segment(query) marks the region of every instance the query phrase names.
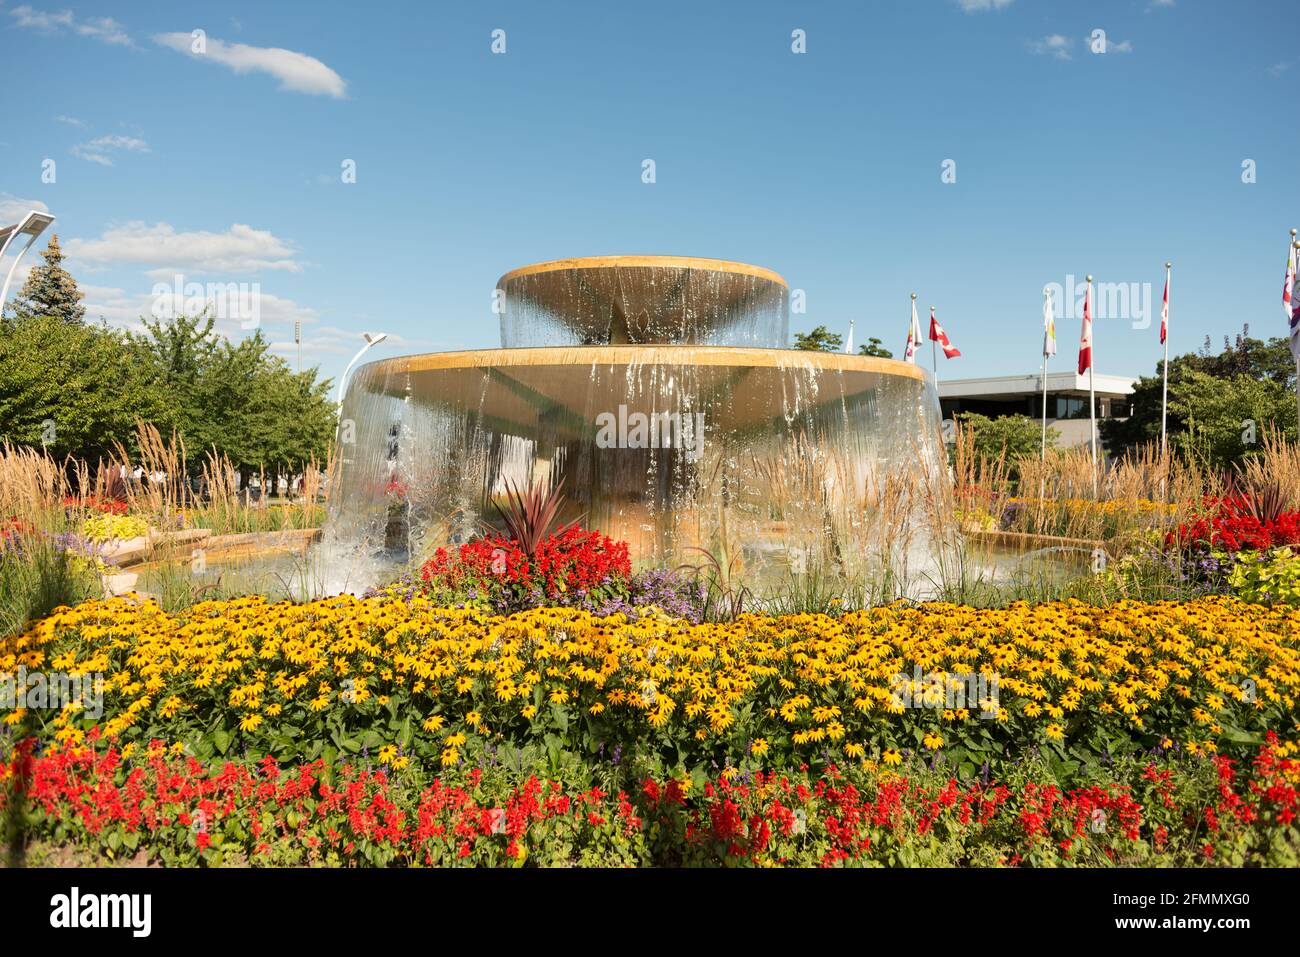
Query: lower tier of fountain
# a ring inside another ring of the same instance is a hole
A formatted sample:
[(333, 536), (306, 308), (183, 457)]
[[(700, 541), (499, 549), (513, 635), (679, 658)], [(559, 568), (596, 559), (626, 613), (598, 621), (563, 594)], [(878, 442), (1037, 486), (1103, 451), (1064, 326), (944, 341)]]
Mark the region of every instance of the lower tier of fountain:
[(325, 541), (334, 560), (350, 565), (343, 575), (349, 589), (373, 584), (366, 564), (376, 559), (417, 561), (439, 546), (453, 546), (481, 533), (485, 524), (500, 525), (492, 504), (503, 502), (507, 487), (562, 482), (567, 501), (562, 516), (628, 542), (638, 566), (700, 564), (704, 549), (752, 585), (819, 570), (845, 575), (873, 575), (890, 565), (924, 565), (930, 545), (920, 515), (935, 504), (946, 475), (938, 398), (931, 378), (915, 365), (865, 356), (769, 349), (664, 345), (527, 348), (416, 355), (374, 362), (359, 369), (349, 385), (340, 428), (342, 463), (332, 490)]

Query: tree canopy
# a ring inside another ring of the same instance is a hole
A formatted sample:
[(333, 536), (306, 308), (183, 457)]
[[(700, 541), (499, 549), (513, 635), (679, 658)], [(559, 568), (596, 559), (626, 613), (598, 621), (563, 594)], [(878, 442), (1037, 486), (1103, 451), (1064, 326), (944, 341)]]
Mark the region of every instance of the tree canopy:
[(819, 325), (809, 333), (794, 333), (794, 348), (798, 350), (833, 352), (841, 350), (843, 346), (843, 337), (839, 334), (830, 332), (825, 325)]
[[(976, 457), (995, 461), (1004, 456), (1010, 475), (1013, 479), (1019, 477), (1015, 464), (1017, 458), (1039, 455), (1042, 444), (1042, 430), (1040, 422), (1020, 414), (1008, 415), (992, 418), (976, 413), (966, 412), (956, 416), (962, 427), (971, 433), (972, 451)], [(1061, 434), (1056, 429), (1048, 428), (1047, 433), (1047, 448), (1054, 448)]]
[[(1167, 427), (1171, 449), (1197, 453), (1216, 466), (1227, 466), (1256, 450), (1264, 432), (1271, 429), (1293, 439), (1297, 436), (1296, 367), (1286, 339), (1278, 337), (1265, 341), (1249, 337), (1247, 328), (1233, 342), (1225, 338), (1223, 352), (1211, 354), (1209, 344), (1198, 353), (1191, 353), (1169, 359), (1169, 397)], [(1127, 420), (1103, 420), (1099, 426), (1110, 453), (1123, 454), (1144, 443), (1159, 441), (1161, 428), (1162, 361), (1151, 376), (1139, 378), (1131, 398), (1131, 414)]]
[(242, 471), (290, 472), (327, 456), (335, 425), (335, 411), (328, 395), (331, 383), (312, 369), (298, 373), (272, 352), (261, 331), (236, 342), (217, 334), (209, 314), (162, 320), (141, 317), (143, 332), (134, 333), (82, 321), (81, 293), (74, 279), (59, 265), (62, 255), (54, 238), (45, 254), (46, 266), (34, 268), (0, 331), (0, 440), (45, 448), (55, 456), (72, 456), (93, 461), (111, 454), (118, 443), (135, 453), (135, 423), (153, 424), (166, 436), (174, 431), (184, 440), (192, 469), (200, 468), (204, 451), (217, 450)]

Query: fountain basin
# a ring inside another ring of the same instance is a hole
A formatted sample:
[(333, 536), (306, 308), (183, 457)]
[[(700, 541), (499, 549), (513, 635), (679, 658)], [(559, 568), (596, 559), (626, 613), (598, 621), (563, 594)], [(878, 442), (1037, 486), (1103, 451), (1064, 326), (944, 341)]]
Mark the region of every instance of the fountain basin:
[[(502, 501), (508, 484), (563, 483), (568, 502), (564, 516), (628, 542), (638, 563), (671, 566), (698, 558), (697, 548), (736, 562), (752, 582), (827, 563), (844, 568), (878, 553), (883, 509), (891, 522), (906, 522), (924, 488), (944, 472), (939, 405), (931, 377), (913, 364), (860, 355), (724, 346), (658, 344), (519, 348), (407, 356), (370, 363), (357, 371), (347, 392), (341, 430), (343, 467), (331, 496), (326, 538), (333, 560), (364, 560), (386, 550), (417, 560), (438, 547), (462, 543), (496, 520), (492, 503)], [(905, 504), (885, 487), (891, 482), (908, 490)]]

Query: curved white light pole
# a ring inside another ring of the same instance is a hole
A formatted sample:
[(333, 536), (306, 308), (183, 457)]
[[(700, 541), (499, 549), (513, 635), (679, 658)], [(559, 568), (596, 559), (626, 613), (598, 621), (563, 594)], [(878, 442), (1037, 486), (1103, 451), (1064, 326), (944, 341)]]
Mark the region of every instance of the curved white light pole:
[(347, 378), (353, 367), (372, 346), (376, 345), (387, 338), (387, 333), (361, 333), (366, 343), (356, 354), (348, 364), (339, 380), (337, 400), (337, 414), (341, 416)]
[(18, 236), (25, 235), (29, 237), (27, 244), (17, 254), (9, 269), (0, 292), (0, 313), (2, 313), (11, 283), (18, 265), (26, 251), (33, 245), (37, 238), (55, 219), (53, 215), (32, 210), (28, 212), (21, 222), (13, 226), (0, 227), (0, 261)]

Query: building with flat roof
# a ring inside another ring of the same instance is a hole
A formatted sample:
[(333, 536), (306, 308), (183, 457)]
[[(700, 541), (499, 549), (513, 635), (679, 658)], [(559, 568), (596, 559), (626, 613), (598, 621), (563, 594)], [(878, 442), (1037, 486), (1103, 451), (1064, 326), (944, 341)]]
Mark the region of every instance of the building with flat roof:
[[(949, 418), (957, 413), (970, 412), (992, 417), (1019, 414), (1041, 421), (1043, 410), (1043, 378), (1040, 374), (967, 379), (941, 379), (937, 385), (944, 418)], [(1047, 423), (1061, 434), (1057, 446), (1070, 447), (1088, 444), (1090, 432), (1089, 397), (1089, 376), (1071, 371), (1047, 373)], [(1109, 418), (1127, 418), (1130, 413), (1129, 399), (1137, 379), (1132, 377), (1095, 374), (1096, 416), (1099, 422)]]

